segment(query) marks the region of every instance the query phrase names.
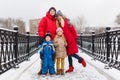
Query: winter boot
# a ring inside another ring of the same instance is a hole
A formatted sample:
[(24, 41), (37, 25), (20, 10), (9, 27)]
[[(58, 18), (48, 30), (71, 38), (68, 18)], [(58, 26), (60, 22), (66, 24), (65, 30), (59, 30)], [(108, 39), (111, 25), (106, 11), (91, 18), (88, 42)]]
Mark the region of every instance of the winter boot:
[(40, 68), (40, 72), (39, 70), (38, 75), (41, 75), (42, 74), (42, 70)]
[(61, 75), (64, 75), (64, 69), (61, 69)]
[(57, 71), (56, 75), (60, 75), (61, 69), (57, 69)]
[(65, 71), (67, 72), (65, 73), (73, 72), (74, 68), (73, 66), (69, 66), (69, 69)]
[(86, 63), (84, 59), (82, 57), (82, 61), (80, 60), (77, 61), (82, 64), (83, 67), (86, 67)]

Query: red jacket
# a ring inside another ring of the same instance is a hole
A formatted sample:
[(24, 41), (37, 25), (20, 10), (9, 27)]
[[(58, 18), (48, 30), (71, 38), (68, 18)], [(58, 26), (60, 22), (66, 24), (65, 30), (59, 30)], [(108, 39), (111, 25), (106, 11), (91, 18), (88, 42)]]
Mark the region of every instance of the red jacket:
[(67, 48), (67, 54), (68, 56), (74, 54), (78, 53), (78, 47), (76, 42), (77, 36), (77, 34), (75, 30), (73, 25), (70, 27), (68, 24), (68, 23), (67, 19), (63, 20), (66, 21), (64, 23), (64, 27), (62, 28), (64, 32), (64, 35), (66, 39), (68, 45)]
[(52, 39), (54, 39), (56, 32), (56, 20), (55, 16), (51, 16), (50, 13), (47, 12), (46, 16), (42, 18), (38, 26), (38, 34), (40, 37), (44, 37), (46, 33), (46, 32), (50, 32), (52, 37)]

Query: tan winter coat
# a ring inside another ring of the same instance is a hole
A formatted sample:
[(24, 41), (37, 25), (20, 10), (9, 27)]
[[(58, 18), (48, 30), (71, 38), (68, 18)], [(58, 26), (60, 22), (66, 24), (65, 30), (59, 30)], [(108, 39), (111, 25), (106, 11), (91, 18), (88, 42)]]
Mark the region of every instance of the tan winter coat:
[(56, 58), (65, 58), (67, 55), (66, 49), (67, 43), (63, 34), (61, 37), (57, 35), (56, 35), (54, 39), (54, 44), (56, 51)]

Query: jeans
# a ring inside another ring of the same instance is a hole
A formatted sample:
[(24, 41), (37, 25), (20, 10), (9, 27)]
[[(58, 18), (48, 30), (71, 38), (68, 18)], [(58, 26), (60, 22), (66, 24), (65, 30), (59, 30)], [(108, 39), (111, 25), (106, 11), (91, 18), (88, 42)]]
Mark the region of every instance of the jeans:
[(72, 61), (73, 63), (72, 58), (73, 57), (75, 58), (78, 59), (78, 61), (82, 62), (82, 58), (76, 54), (75, 54), (68, 56), (68, 58), (69, 66), (73, 66), (73, 65)]

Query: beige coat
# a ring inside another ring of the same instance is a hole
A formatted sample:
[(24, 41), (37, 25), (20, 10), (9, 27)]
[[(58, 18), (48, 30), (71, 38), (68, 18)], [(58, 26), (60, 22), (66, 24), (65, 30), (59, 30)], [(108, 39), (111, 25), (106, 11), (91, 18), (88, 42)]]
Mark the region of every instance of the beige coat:
[(57, 35), (56, 35), (54, 39), (54, 44), (56, 51), (56, 58), (65, 58), (67, 55), (66, 49), (67, 43), (63, 34), (61, 37)]

